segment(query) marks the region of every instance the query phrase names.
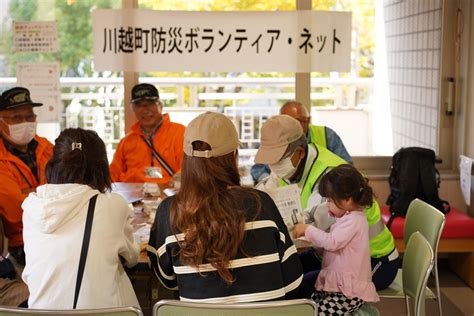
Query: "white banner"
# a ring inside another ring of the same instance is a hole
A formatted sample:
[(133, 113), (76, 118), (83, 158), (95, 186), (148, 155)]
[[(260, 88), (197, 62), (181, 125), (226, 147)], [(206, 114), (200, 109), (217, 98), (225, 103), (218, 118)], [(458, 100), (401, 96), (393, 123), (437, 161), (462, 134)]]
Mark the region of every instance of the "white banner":
[(38, 115), (37, 121), (42, 123), (47, 122), (59, 122), (59, 114), (62, 110), (62, 105), (60, 91), (60, 80), (59, 82), (60, 71), (59, 62), (39, 63), (18, 62), (17, 65), (17, 85), (27, 88), (30, 90), (32, 100), (35, 102), (43, 103), (43, 106), (34, 108), (35, 113)]
[(13, 22), (13, 33), (15, 52), (59, 52), (57, 22), (55, 21), (47, 22)]
[(228, 72), (234, 71), (271, 72), (309, 72), (313, 71), (326, 72), (333, 71), (350, 72), (351, 33), (351, 12), (293, 11), (268, 12), (209, 12), (163, 11), (125, 9), (121, 10), (93, 10), (93, 35), (94, 67), (96, 71), (205, 71)]

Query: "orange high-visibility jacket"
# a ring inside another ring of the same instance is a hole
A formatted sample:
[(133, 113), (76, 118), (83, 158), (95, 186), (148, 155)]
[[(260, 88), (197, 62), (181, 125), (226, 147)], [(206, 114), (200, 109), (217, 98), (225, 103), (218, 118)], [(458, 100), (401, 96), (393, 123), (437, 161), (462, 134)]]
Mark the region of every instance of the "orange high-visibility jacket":
[(28, 166), (19, 158), (7, 150), (1, 137), (0, 140), (0, 215), (3, 221), (5, 234), (8, 239), (9, 246), (23, 246), (22, 227), (22, 212), (21, 204), (28, 194), (21, 191), (35, 190), (37, 186), (45, 183), (45, 167), (52, 155), (53, 145), (45, 138), (36, 135), (35, 140), (39, 142), (36, 151), (37, 170), (39, 182)]
[[(152, 155), (151, 149), (143, 139), (146, 135), (141, 131), (139, 122), (136, 122), (131, 128), (131, 130), (120, 142), (115, 153), (113, 160), (110, 166), (110, 173), (113, 182), (149, 182), (166, 183), (171, 180), (170, 176), (160, 164)], [(175, 173), (180, 171), (183, 156), (184, 126), (180, 124), (171, 122), (168, 114), (164, 114), (162, 124), (158, 129), (153, 139), (153, 144), (155, 149), (171, 168)], [(163, 178), (145, 178), (145, 169), (151, 166), (160, 167), (163, 174)]]

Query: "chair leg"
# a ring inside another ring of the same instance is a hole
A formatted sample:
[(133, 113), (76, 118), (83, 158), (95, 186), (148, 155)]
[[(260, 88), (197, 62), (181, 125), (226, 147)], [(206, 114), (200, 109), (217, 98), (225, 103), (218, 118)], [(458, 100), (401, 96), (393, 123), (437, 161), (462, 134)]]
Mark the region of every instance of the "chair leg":
[(409, 316), (410, 316), (410, 308), (409, 299), (407, 295), (405, 295), (405, 299), (406, 315)]
[(439, 312), (439, 316), (442, 316), (442, 312), (441, 299), (440, 291), (439, 278), (438, 274), (437, 259), (434, 263), (434, 266), (435, 282), (437, 294), (436, 292), (436, 298), (438, 305)]

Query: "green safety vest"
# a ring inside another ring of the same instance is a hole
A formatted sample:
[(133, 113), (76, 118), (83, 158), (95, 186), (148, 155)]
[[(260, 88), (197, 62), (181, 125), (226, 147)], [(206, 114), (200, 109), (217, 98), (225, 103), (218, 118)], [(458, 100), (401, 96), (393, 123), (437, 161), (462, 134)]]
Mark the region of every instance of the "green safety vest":
[[(303, 209), (307, 208), (307, 203), (309, 198), (313, 191), (314, 187), (321, 177), (325, 174), (327, 170), (338, 166), (339, 165), (348, 163), (343, 160), (343, 159), (326, 149), (319, 145), (312, 143), (308, 144), (308, 145), (316, 148), (317, 152), (317, 156), (314, 160), (308, 175), (301, 191), (300, 195)], [(282, 179), (279, 179), (279, 187), (284, 186), (288, 184)]]
[[(374, 200), (372, 206), (364, 209), (369, 226), (370, 249), (371, 257), (376, 258), (382, 257), (388, 255), (395, 247), (394, 239), (391, 233), (382, 221), (380, 209), (378, 203)], [(343, 159), (319, 145), (310, 144), (307, 146), (312, 146), (316, 147), (318, 153), (316, 159), (314, 160), (305, 183), (304, 184), (300, 194), (303, 210), (307, 207), (308, 200), (314, 189), (314, 187), (321, 177), (330, 169), (346, 163)], [(280, 187), (288, 185), (283, 179), (279, 179), (279, 185)]]
[(326, 131), (325, 126), (321, 126), (311, 125), (309, 127), (310, 140), (309, 141), (314, 144), (327, 148), (326, 135)]

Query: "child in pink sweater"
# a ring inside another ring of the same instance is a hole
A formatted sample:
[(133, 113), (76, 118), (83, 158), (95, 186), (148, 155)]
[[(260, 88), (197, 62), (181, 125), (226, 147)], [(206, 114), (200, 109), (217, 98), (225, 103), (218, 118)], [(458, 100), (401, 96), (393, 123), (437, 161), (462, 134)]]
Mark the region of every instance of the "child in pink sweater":
[(340, 165), (323, 176), (319, 185), (319, 193), (328, 199), (329, 216), (336, 217), (336, 222), (331, 226), (330, 231), (326, 232), (307, 224), (299, 224), (295, 226), (293, 233), (295, 238), (303, 236), (316, 247), (324, 249), (323, 255), (322, 268), (318, 276), (313, 297), (318, 305), (319, 316), (331, 314), (342, 315), (355, 312), (366, 302), (374, 302), (379, 300), (375, 287), (372, 281), (370, 257), (368, 223), (363, 209), (372, 204), (373, 192), (366, 179), (351, 165)]

